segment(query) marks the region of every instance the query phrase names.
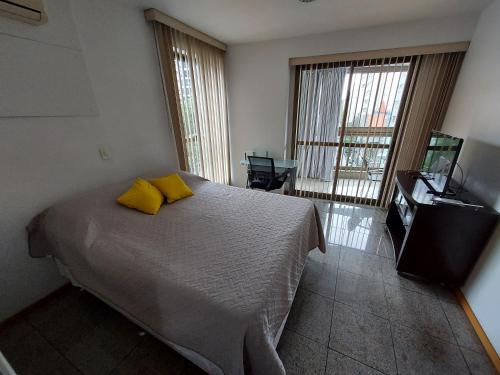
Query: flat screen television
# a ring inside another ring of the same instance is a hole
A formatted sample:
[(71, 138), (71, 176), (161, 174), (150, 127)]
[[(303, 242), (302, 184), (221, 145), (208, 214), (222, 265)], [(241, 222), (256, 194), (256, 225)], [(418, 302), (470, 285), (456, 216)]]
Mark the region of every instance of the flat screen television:
[(463, 143), (463, 139), (455, 137), (436, 131), (432, 131), (429, 140), (421, 168), (421, 173), (428, 185), (434, 193), (441, 195), (449, 194), (449, 187), (452, 175), (461, 149)]

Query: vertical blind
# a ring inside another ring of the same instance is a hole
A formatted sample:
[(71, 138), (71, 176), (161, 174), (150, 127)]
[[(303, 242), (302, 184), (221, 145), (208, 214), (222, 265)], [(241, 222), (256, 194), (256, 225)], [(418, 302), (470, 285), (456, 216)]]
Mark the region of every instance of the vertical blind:
[[(371, 59), (331, 63), (310, 64), (297, 67), (297, 80), (298, 84), (296, 129), (294, 155), (299, 161), (296, 188), (296, 195), (366, 204), (372, 204), (378, 197), (380, 182), (395, 126), (396, 116), (401, 99), (410, 62), (408, 57), (383, 59)], [(309, 170), (321, 166), (325, 169), (321, 176), (311, 174)], [(324, 79), (325, 75), (334, 77), (334, 84), (326, 84)]]
[(296, 65), (294, 111), (294, 129), (292, 137), (292, 154), (298, 161), (297, 180), (294, 193), (298, 195), (347, 202), (382, 206), (387, 204), (394, 187), (394, 174), (396, 169), (418, 169), (431, 129), (440, 129), (463, 55), (462, 51), (418, 56), (406, 56)]
[(381, 205), (385, 207), (389, 205), (395, 186), (395, 174), (397, 170), (419, 170), (425, 154), (427, 144), (432, 130), (440, 130), (443, 123), (464, 56), (466, 52), (454, 52), (417, 56), (414, 60), (414, 67), (407, 98), (400, 112), (400, 130), (394, 140), (393, 156), (387, 168), (387, 183), (380, 198)]
[(162, 66), (165, 92), (168, 100), (181, 168), (215, 182), (227, 184), (230, 182), (230, 169), (229, 142), (226, 87), (223, 51), (198, 39), (165, 25), (155, 22), (155, 31), (158, 49)]

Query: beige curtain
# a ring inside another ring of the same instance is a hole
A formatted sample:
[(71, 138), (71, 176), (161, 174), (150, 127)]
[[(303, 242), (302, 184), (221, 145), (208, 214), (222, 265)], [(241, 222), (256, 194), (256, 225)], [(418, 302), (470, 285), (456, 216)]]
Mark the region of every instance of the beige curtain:
[[(342, 91), (346, 76), (349, 71), (349, 67), (335, 67), (331, 64), (315, 64), (313, 65), (299, 67), (299, 76), (297, 84), (299, 84), (298, 115), (295, 137), (297, 141), (295, 145), (294, 154), (299, 162), (297, 173), (298, 185), (305, 187), (313, 181), (332, 181), (334, 168), (335, 150), (331, 145), (338, 141), (338, 129), (340, 124), (342, 112)], [(304, 190), (300, 190), (296, 195), (304, 195)], [(319, 193), (331, 193), (327, 189)], [(312, 191), (321, 190), (313, 187)]]
[(215, 182), (230, 184), (230, 161), (226, 87), (224, 63), (224, 51), (186, 34), (165, 25), (155, 22), (154, 24), (157, 43), (162, 69), (165, 93), (170, 111), (180, 164), (181, 168)]
[(442, 125), (465, 52), (446, 53), (418, 56), (414, 58), (413, 72), (409, 84), (408, 94), (400, 114), (400, 130), (394, 145), (393, 156), (388, 167), (387, 182), (381, 197), (381, 206), (387, 206), (390, 202), (394, 190), (395, 182), (394, 178), (397, 170), (418, 170), (424, 156), (431, 130), (439, 130)]

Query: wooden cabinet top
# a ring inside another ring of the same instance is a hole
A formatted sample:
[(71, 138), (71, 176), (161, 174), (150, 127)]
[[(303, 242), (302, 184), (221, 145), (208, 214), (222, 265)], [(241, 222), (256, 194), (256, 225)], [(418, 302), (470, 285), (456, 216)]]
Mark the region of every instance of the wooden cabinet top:
[[(410, 204), (418, 206), (431, 205), (436, 205), (436, 203), (432, 200), (435, 195), (431, 194), (429, 186), (424, 181), (423, 176), (417, 171), (398, 171), (396, 175), (396, 181), (399, 190)], [(482, 208), (466, 207), (447, 205), (442, 205), (451, 208), (467, 209), (485, 212), (498, 215), (496, 211), (474, 195), (466, 191), (462, 191), (454, 196), (448, 196), (452, 199), (456, 199), (468, 204), (479, 205), (484, 207)], [(454, 182), (453, 186), (458, 186), (458, 184)]]

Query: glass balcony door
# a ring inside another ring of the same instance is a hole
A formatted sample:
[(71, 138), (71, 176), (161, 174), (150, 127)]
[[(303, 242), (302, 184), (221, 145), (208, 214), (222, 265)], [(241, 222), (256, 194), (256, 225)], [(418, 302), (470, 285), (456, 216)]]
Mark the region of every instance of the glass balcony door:
[(316, 66), (312, 65), (298, 67), (297, 79), (298, 89), (296, 94), (294, 156), (299, 162), (296, 190), (297, 195), (342, 201), (376, 205), (383, 190), (385, 172), (391, 157), (391, 147), (397, 133), (398, 116), (406, 86), (410, 61), (406, 58), (394, 58), (386, 60), (351, 62)]

